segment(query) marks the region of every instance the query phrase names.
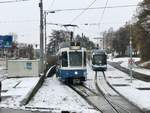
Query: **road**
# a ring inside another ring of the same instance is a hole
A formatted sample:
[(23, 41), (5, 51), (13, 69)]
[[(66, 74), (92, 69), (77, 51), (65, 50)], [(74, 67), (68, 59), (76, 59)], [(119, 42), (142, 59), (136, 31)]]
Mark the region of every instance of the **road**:
[(35, 111), (36, 112), (30, 111), (18, 110), (16, 110), (5, 108), (0, 108), (0, 113), (45, 113), (47, 112), (43, 112)]

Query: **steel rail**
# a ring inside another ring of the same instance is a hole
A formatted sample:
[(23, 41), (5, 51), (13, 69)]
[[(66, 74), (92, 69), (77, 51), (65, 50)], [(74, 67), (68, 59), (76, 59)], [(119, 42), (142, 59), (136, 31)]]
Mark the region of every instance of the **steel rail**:
[[(91, 105), (97, 110), (102, 113), (104, 113), (103, 110), (102, 110), (99, 108), (88, 99), (87, 96), (84, 95), (84, 92), (77, 90), (77, 87), (69, 84), (66, 84), (78, 94)], [(95, 92), (93, 93), (93, 91), (89, 90), (90, 92), (94, 94), (95, 94)], [(85, 88), (84, 85), (83, 87)], [(88, 89), (87, 87), (86, 89)]]
[(98, 95), (96, 92), (84, 85), (81, 86), (85, 88), (88, 90), (93, 93), (93, 94)]
[[(110, 99), (110, 102), (115, 105), (117, 106), (124, 111), (128, 113), (132, 113), (131, 112), (127, 110), (122, 106), (116, 103), (117, 102), (112, 102), (109, 96), (106, 95), (107, 98)], [(106, 79), (105, 73), (103, 72), (104, 79), (108, 86), (111, 86), (109, 85), (108, 84), (108, 83)], [(119, 93), (115, 91), (117, 90), (115, 90), (110, 87), (110, 88), (118, 94)], [(120, 94), (119, 95), (120, 97)]]
[[(101, 113), (105, 113), (108, 111), (105, 111), (102, 107), (101, 109), (101, 105), (97, 105), (94, 101), (89, 98), (93, 96), (101, 97), (105, 100), (102, 100), (102, 102), (106, 101), (104, 102), (107, 103), (107, 107), (110, 108), (111, 113), (132, 113), (132, 111), (124, 106), (120, 105), (119, 103), (115, 102), (114, 101), (110, 96), (105, 94), (101, 89), (98, 84), (98, 78), (96, 73), (94, 81), (96, 89), (96, 91), (92, 89), (91, 89), (83, 84), (84, 85), (73, 85), (67, 84), (68, 86), (78, 94), (91, 105), (97, 110), (101, 112)], [(118, 92), (117, 92), (111, 87), (110, 86), (107, 82), (106, 77), (104, 71), (103, 73), (104, 79), (107, 85), (118, 94)], [(125, 99), (119, 94), (120, 98), (121, 97), (120, 99), (127, 100)], [(135, 107), (137, 108), (136, 105)], [(142, 111), (141, 113), (143, 113)]]
[[(74, 85), (66, 84), (72, 89), (84, 99), (91, 105), (95, 108), (102, 113), (105, 113), (105, 111), (104, 111), (97, 106), (93, 103), (92, 102), (92, 101), (87, 98), (90, 96), (98, 96), (102, 95), (107, 103), (110, 105), (111, 108), (112, 106), (112, 110), (116, 113), (123, 113), (119, 111), (118, 111), (114, 104), (109, 100), (106, 96), (100, 89), (98, 86), (97, 81), (97, 76), (95, 76), (95, 81), (94, 79), (96, 87), (99, 93), (97, 93), (91, 89), (84, 85), (79, 85), (81, 86), (77, 85)], [(87, 89), (89, 93), (90, 91), (91, 94), (86, 93), (86, 91)], [(129, 113), (131, 112), (126, 112)], [(86, 90), (83, 90), (84, 89)]]
[(122, 113), (120, 112), (116, 109), (116, 108), (110, 101), (106, 95), (105, 95), (103, 91), (102, 92), (98, 85), (97, 80), (98, 82), (97, 75), (96, 73), (95, 77), (95, 81), (94, 79), (96, 88), (99, 92), (100, 93), (101, 93), (109, 105), (113, 108), (114, 112), (118, 113)]

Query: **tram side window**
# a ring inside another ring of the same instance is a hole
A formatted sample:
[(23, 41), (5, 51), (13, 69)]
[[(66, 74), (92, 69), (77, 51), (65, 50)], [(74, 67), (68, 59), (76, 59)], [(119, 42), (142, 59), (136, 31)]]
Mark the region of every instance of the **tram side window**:
[(68, 60), (67, 53), (68, 52), (62, 52), (62, 67), (68, 67), (68, 61), (67, 58)]
[(107, 55), (104, 55), (103, 62), (105, 64), (107, 64)]
[(86, 52), (84, 52), (84, 66), (86, 66)]

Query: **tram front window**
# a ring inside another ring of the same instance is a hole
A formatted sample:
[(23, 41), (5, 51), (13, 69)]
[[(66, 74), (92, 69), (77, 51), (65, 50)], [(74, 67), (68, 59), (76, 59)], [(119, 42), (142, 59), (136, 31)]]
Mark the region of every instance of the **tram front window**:
[(92, 64), (94, 64), (95, 66), (95, 64), (99, 65), (102, 64), (102, 65), (106, 64), (106, 55), (94, 55), (93, 57)]
[(70, 52), (69, 55), (70, 62), (70, 66), (82, 66), (82, 52)]

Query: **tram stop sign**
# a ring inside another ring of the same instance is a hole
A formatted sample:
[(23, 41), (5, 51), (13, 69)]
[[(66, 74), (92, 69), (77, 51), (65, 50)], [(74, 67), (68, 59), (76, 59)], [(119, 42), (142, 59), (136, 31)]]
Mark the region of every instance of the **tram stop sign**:
[(12, 46), (12, 36), (10, 35), (0, 35), (0, 48), (11, 48)]
[(131, 69), (133, 67), (134, 61), (133, 59), (129, 59), (128, 61), (128, 65)]

